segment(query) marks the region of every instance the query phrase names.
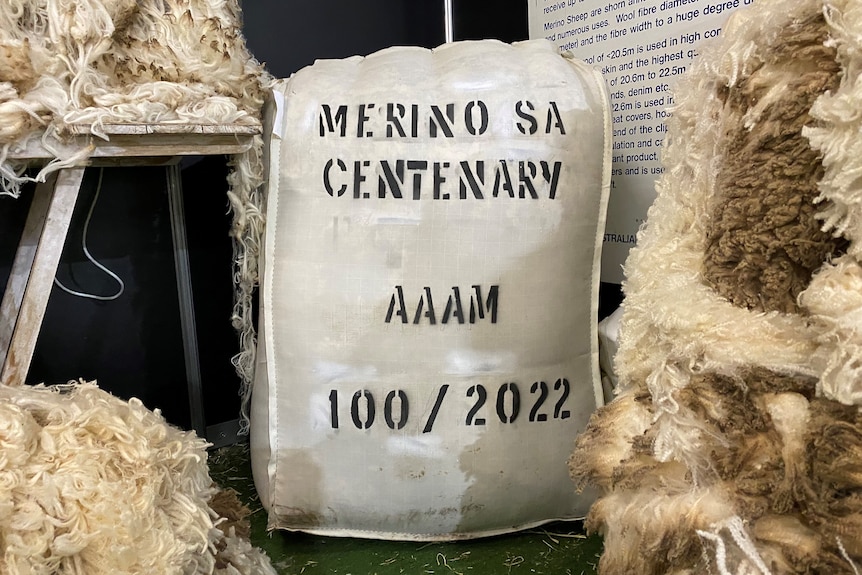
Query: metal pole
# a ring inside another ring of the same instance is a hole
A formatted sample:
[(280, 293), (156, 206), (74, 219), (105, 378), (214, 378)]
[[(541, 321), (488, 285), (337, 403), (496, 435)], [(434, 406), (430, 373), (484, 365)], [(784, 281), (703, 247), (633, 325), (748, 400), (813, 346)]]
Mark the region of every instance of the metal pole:
[(450, 43), (454, 41), (454, 29), (453, 6), (453, 0), (444, 0), (444, 12), (445, 34), (445, 42)]

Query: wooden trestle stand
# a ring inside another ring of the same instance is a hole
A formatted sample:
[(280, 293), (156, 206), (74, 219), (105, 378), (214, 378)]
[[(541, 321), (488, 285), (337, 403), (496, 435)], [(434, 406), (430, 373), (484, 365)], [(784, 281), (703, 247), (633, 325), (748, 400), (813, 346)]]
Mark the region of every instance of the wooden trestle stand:
[(200, 437), (207, 437), (207, 431), (204, 418), (191, 285), (190, 280), (178, 163), (183, 156), (238, 154), (251, 148), (254, 135), (260, 134), (260, 126), (184, 125), (123, 125), (102, 125), (107, 140), (90, 135), (89, 126), (70, 129), (74, 137), (67, 143), (52, 145), (51, 152), (36, 137), (24, 149), (9, 153), (9, 159), (39, 164), (53, 160), (58, 149), (70, 157), (87, 147), (93, 151), (78, 165), (62, 168), (37, 185), (0, 307), (0, 356), (3, 360), (0, 382), (11, 387), (24, 384), (33, 354), (86, 166), (121, 166), (160, 165), (167, 169), (177, 282), (192, 425)]

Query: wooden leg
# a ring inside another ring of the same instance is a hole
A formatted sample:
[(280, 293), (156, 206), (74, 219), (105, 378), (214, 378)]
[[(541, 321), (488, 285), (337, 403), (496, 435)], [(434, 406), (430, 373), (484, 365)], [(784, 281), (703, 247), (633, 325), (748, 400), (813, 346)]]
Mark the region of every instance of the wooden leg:
[(183, 202), (181, 172), (178, 163), (166, 168), (173, 244), (178, 296), (189, 402), (191, 423), (199, 437), (207, 439), (199, 356), (199, 350), (197, 340), (193, 296)]
[(37, 186), (0, 308), (0, 358), (4, 358), (0, 382), (10, 386), (22, 385), (26, 378), (64, 244), (84, 173), (85, 167), (63, 169), (54, 174), (44, 183)]

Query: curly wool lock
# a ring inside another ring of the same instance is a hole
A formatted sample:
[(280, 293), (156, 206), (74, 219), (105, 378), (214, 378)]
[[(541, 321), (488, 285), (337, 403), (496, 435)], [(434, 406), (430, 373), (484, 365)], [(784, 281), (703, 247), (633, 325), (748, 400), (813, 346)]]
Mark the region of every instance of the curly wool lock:
[(208, 473), (206, 443), (193, 434), (168, 425), (160, 415), (144, 408), (138, 400), (123, 402), (89, 383), (52, 387), (0, 387), (0, 572), (11, 575), (139, 575), (143, 574), (164, 575), (275, 575), (265, 555), (235, 534), (232, 527), (223, 532), (216, 513), (207, 505), (217, 491)]
[(590, 512), (588, 526), (605, 534), (605, 550), (598, 569), (605, 575), (629, 573), (706, 573), (722, 575), (832, 573), (858, 574), (862, 561), (862, 332), (859, 327), (862, 279), (862, 188), (857, 177), (862, 167), (859, 150), (862, 101), (858, 80), (862, 58), (862, 6), (853, 0), (779, 0), (757, 2), (731, 16), (718, 42), (706, 47), (679, 86), (663, 154), (664, 174), (657, 184), (657, 198), (625, 266), (625, 304), (615, 365), (620, 381), (619, 398), (595, 414), (569, 462), (575, 481), (597, 483), (605, 492)]

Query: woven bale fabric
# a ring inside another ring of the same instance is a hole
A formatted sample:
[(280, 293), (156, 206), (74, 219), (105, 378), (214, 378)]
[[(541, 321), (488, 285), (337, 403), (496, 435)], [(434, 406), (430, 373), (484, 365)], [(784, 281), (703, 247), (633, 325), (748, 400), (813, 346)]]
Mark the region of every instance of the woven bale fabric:
[(252, 454), (255, 479), (272, 527), (339, 535), (408, 539), (456, 539), (492, 534), (549, 521), (583, 516), (591, 497), (573, 494), (565, 463), (571, 442), (602, 398), (598, 375), (596, 321), (599, 251), (609, 187), (609, 116), (604, 81), (591, 67), (559, 55), (545, 40), (509, 45), (494, 41), (454, 43), (437, 49), (393, 48), (362, 58), (318, 62), (277, 85), (270, 163), (260, 342), (252, 406)]

